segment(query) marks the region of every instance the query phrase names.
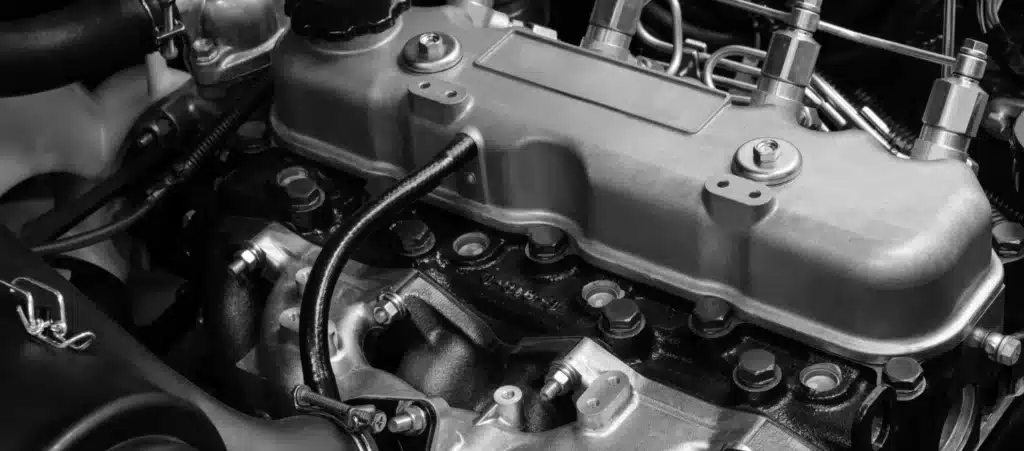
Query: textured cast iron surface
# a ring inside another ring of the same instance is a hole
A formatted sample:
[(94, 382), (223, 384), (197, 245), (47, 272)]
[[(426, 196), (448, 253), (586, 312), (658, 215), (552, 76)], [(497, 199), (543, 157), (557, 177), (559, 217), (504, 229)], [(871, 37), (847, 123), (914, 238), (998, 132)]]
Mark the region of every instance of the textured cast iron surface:
[[(323, 48), (290, 34), (274, 52), (277, 95), (272, 121), (277, 135), (293, 150), (384, 184), (429, 160), (455, 132), (468, 125), (479, 127), (488, 143), (473, 171), (453, 178), (432, 199), (447, 208), (501, 229), (521, 232), (529, 224), (548, 223), (568, 231), (589, 261), (618, 273), (687, 296), (716, 295), (737, 306), (747, 319), (839, 354), (870, 363), (892, 355), (932, 356), (955, 345), (991, 304), (1001, 288), (1002, 269), (990, 250), (989, 205), (972, 172), (956, 161), (904, 161), (891, 156), (860, 132), (820, 133), (805, 130), (780, 109), (724, 107), (724, 98), (705, 88), (652, 73), (645, 82), (639, 69), (514, 31), (474, 28), (461, 10), (446, 7), (412, 10), (371, 49)], [(728, 175), (734, 151), (746, 142), (763, 137), (783, 138), (799, 149), (804, 159), (801, 176), (788, 184), (770, 188)], [(431, 76), (404, 71), (398, 58), (405, 41), (427, 31), (443, 31), (462, 41), (465, 56), (459, 66)]]

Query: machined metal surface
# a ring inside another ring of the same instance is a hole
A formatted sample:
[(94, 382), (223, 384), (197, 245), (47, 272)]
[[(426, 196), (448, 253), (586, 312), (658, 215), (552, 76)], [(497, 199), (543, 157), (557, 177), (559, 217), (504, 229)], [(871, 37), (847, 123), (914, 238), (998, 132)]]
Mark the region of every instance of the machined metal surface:
[[(271, 124), (281, 141), (294, 151), (365, 176), (373, 186), (385, 186), (428, 159), (439, 145), (466, 124), (478, 127), (487, 141), (478, 163), (461, 176), (452, 178), (430, 197), (433, 202), (492, 226), (521, 233), (537, 225), (555, 226), (571, 236), (582, 254), (597, 265), (686, 297), (714, 296), (727, 300), (739, 317), (846, 357), (877, 364), (897, 355), (929, 357), (957, 345), (1002, 291), (1002, 268), (992, 251), (988, 203), (972, 171), (960, 163), (898, 160), (863, 132), (822, 133), (806, 130), (780, 108), (730, 108), (728, 95), (516, 30), (481, 29), (448, 8), (412, 8), (397, 27), (363, 51), (336, 52), (292, 35), (285, 36), (275, 53), (276, 100)], [(764, 137), (780, 137), (800, 150), (803, 160), (799, 179), (778, 188), (730, 175), (734, 152), (744, 143)], [(431, 76), (412, 73), (397, 64), (405, 41), (428, 31), (445, 31), (463, 43), (464, 60), (451, 69)]]

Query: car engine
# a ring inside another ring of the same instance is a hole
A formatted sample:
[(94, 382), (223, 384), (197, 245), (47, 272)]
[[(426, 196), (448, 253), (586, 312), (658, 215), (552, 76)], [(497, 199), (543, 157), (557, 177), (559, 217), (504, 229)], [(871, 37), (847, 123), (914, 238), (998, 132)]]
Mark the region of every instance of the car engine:
[(1014, 450), (1024, 438), (1024, 311), (1019, 300), (1024, 243), (1020, 162), (1024, 159), (1024, 5), (998, 0), (693, 0), (436, 0), (51, 0), (0, 14), (0, 213), (0, 276), (6, 307), (0, 308), (5, 450), (642, 450), (741, 451)]

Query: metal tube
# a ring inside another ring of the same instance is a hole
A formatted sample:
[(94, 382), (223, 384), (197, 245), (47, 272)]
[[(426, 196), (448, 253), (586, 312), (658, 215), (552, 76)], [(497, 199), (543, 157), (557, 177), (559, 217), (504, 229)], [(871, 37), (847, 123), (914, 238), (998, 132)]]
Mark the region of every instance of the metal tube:
[(836, 127), (840, 129), (846, 127), (849, 122), (834, 106), (823, 98), (816, 90), (809, 86), (805, 91), (806, 98), (816, 107), (823, 112)]
[(872, 137), (882, 144), (885, 149), (892, 151), (892, 145), (875, 127), (871, 125), (847, 99), (833, 86), (816, 73), (812, 78), (811, 83), (812, 87), (821, 93), (822, 97), (832, 104), (858, 127), (869, 133)]
[[(955, 59), (957, 49), (955, 42), (956, 16), (956, 0), (944, 0), (944, 6), (943, 39), (943, 51), (944, 55)], [(942, 69), (942, 77), (950, 77), (953, 73), (953, 68), (949, 65), (944, 65)]]
[(729, 77), (718, 75), (713, 75), (712, 79), (716, 84), (725, 86), (733, 88), (741, 89), (747, 91), (753, 91), (757, 87), (752, 83), (746, 82)]
[[(951, 66), (955, 63), (955, 57), (939, 54), (929, 51), (854, 31), (822, 20), (819, 24), (819, 30), (854, 42), (931, 62), (942, 65)], [(746, 0), (715, 0), (715, 1), (757, 14), (778, 20), (786, 20), (788, 13), (764, 6), (752, 3)]]
[(667, 72), (676, 76), (682, 67), (684, 55), (684, 44), (682, 10), (681, 5), (679, 0), (668, 0), (673, 20), (673, 46), (672, 57)]

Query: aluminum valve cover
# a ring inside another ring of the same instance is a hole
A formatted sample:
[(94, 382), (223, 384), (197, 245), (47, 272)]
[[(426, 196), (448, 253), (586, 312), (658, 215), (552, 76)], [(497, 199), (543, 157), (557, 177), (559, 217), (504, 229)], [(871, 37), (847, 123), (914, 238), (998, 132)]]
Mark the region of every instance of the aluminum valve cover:
[[(621, 274), (687, 297), (716, 296), (728, 300), (748, 320), (844, 356), (875, 364), (895, 355), (931, 356), (957, 345), (1000, 295), (1003, 269), (990, 249), (990, 206), (973, 173), (959, 161), (907, 161), (892, 156), (861, 131), (822, 133), (803, 129), (784, 109), (731, 106), (726, 94), (547, 39), (525, 30), (476, 28), (459, 8), (413, 8), (388, 32), (343, 43), (312, 43), (296, 35), (285, 36), (273, 55), (277, 94), (272, 117), (274, 130), (288, 148), (385, 184), (427, 161), (458, 131), (469, 125), (479, 128), (487, 142), (479, 160), (434, 193), (432, 201), (501, 229), (520, 231), (531, 225), (550, 224), (568, 231), (589, 261)], [(735, 175), (737, 150), (766, 138), (796, 149), (801, 159), (789, 182), (774, 186)], [(453, 67), (434, 73), (417, 72), (402, 66), (405, 43), (425, 32), (445, 33), (459, 41), (461, 57)]]

